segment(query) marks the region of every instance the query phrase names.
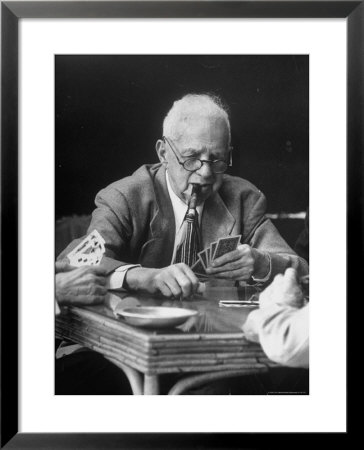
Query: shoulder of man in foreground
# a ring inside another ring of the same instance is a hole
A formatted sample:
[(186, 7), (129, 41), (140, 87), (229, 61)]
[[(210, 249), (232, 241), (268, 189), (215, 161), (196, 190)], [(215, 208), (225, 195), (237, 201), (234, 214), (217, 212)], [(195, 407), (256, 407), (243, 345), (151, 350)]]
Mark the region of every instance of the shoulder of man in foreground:
[(249, 340), (260, 342), (267, 356), (273, 361), (286, 366), (307, 368), (309, 365), (309, 304), (299, 309), (274, 304), (267, 308), (254, 311), (250, 313), (247, 320), (243, 326), (243, 330)]

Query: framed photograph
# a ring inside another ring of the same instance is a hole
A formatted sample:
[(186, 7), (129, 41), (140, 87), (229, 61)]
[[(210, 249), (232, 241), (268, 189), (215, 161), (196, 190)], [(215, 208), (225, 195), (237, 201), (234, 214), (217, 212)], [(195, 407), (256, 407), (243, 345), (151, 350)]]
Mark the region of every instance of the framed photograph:
[[(2, 1), (1, 6), (1, 188), (1, 446), (5, 448), (161, 448), (175, 444), (175, 448), (237, 448), (258, 443), (278, 433), (304, 433), (303, 440), (311, 433), (338, 433), (347, 437), (347, 358), (346, 303), (356, 280), (363, 274), (363, 261), (357, 262), (352, 249), (362, 248), (363, 226), (363, 104), (364, 6), (362, 1), (268, 1), (138, 1), (32, 2)], [(231, 105), (235, 142), (247, 149), (247, 162), (237, 153), (236, 167), (243, 168), (247, 177), (270, 193), (272, 219), (280, 219), (280, 205), (302, 211), (310, 204), (310, 295), (316, 300), (310, 312), (310, 396), (252, 396), (180, 398), (99, 396), (54, 396), (54, 378), (54, 257), (58, 252), (53, 221), (77, 210), (83, 215), (89, 213), (96, 191), (151, 160), (157, 131), (172, 101), (196, 86), (201, 91), (216, 91)], [(271, 111), (248, 106), (258, 102), (276, 105)], [(121, 155), (116, 151), (124, 138), (131, 153)], [(118, 128), (118, 119), (131, 124), (121, 137)], [(289, 91), (288, 104), (281, 105), (281, 96), (270, 93)], [(80, 99), (97, 113), (79, 112)], [(274, 133), (285, 125), (292, 135)], [(102, 147), (105, 142), (110, 150), (106, 158)], [(151, 141), (151, 150), (142, 150)]]

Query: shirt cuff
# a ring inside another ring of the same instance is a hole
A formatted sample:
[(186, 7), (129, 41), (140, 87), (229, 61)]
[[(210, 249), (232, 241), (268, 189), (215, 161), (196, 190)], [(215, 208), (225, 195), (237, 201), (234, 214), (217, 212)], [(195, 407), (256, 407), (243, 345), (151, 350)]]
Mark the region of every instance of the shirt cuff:
[(269, 268), (268, 273), (264, 278), (257, 278), (253, 276), (252, 275), (252, 280), (257, 283), (264, 283), (269, 280), (270, 276), (271, 278), (272, 266), (271, 261), (271, 257), (269, 253), (265, 253), (265, 257), (266, 255), (268, 259)]
[(107, 282), (107, 288), (113, 290), (117, 289), (121, 289), (123, 286), (125, 276), (128, 270), (134, 267), (141, 267), (141, 265), (137, 264), (131, 264), (127, 265), (119, 266), (113, 273), (109, 275)]

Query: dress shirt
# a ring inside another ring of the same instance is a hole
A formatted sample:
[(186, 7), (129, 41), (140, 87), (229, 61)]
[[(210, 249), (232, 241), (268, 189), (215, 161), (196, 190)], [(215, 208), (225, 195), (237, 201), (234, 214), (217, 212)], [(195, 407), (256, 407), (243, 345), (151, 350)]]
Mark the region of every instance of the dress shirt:
[(112, 274), (107, 277), (107, 288), (113, 290), (122, 288), (123, 286), (124, 279), (128, 270), (133, 267), (140, 267), (140, 265), (138, 264), (131, 264), (127, 265), (124, 265), (117, 268), (115, 270)]

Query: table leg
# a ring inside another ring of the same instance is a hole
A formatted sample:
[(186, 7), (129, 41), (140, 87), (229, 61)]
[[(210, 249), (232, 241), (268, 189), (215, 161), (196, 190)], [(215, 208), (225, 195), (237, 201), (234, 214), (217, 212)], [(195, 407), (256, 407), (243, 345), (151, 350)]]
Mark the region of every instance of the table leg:
[(159, 376), (157, 375), (145, 375), (144, 378), (144, 395), (159, 395)]
[(143, 395), (143, 389), (142, 374), (135, 369), (132, 368), (126, 365), (121, 363), (117, 360), (111, 357), (106, 358), (108, 359), (123, 371), (126, 375), (130, 383), (133, 393), (133, 395)]
[(235, 377), (239, 377), (250, 374), (255, 374), (261, 372), (265, 372), (265, 369), (258, 371), (255, 368), (247, 369), (233, 370), (227, 370), (215, 372), (210, 372), (186, 377), (177, 382), (170, 390), (167, 395), (180, 395), (189, 389), (201, 386), (201, 385), (218, 380)]

